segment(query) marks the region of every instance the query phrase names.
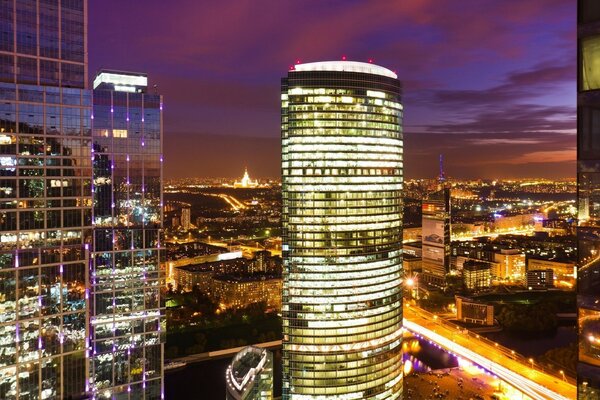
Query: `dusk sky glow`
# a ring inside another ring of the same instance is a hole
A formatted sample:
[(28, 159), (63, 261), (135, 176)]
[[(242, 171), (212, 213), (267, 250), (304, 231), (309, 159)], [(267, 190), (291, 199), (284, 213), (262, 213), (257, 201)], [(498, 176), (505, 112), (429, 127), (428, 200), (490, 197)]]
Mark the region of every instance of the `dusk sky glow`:
[(349, 60), (374, 62), (395, 71), (404, 86), (405, 177), (434, 177), (437, 172), (437, 155), (444, 152), (449, 176), (460, 178), (546, 177), (551, 178), (575, 177), (576, 79), (576, 3), (569, 0), (516, 0), (292, 1), (270, 0), (259, 1), (129, 0), (106, 0), (89, 2), (90, 81), (99, 67), (146, 72), (165, 99), (165, 177), (240, 177), (246, 165), (252, 177), (278, 177), (280, 169), (279, 109), (280, 79), (296, 61), (340, 60), (344, 54)]

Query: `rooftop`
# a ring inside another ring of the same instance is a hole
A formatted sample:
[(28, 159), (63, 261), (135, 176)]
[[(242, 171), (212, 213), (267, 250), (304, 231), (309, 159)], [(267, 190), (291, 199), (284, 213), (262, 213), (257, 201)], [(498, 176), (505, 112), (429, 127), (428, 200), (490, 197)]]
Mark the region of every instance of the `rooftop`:
[(334, 71), (357, 72), (389, 77), (397, 79), (397, 74), (386, 68), (374, 64), (354, 61), (322, 61), (320, 62), (304, 63), (295, 65), (291, 72), (298, 71)]
[(101, 69), (97, 73), (93, 82), (93, 88), (96, 89), (105, 85), (109, 85), (114, 91), (136, 92), (140, 92), (145, 90), (148, 84), (148, 79), (145, 73)]

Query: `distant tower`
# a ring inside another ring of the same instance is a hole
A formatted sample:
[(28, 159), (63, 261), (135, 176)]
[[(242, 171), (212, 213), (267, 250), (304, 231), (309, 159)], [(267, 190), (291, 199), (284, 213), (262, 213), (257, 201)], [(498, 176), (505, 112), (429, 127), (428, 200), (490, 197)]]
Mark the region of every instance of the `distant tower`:
[(450, 190), (447, 185), (445, 173), (443, 167), (443, 154), (439, 155), (439, 166), (440, 170), (438, 178), (438, 190), (430, 194), (428, 198), (423, 200), (422, 205), (422, 268), (424, 281), (439, 286), (445, 285), (445, 277), (450, 271), (450, 257), (451, 225)]
[(258, 180), (253, 181), (250, 179), (247, 167), (246, 166), (244, 174), (241, 180), (242, 181), (235, 181), (234, 183), (234, 187), (239, 188), (254, 188), (259, 186)]
[(444, 158), (443, 154), (440, 154), (439, 157), (439, 175), (438, 180), (440, 184), (443, 184), (446, 180), (446, 176), (444, 170)]
[(183, 207), (181, 210), (181, 224), (184, 230), (188, 231), (191, 227), (191, 208), (189, 207)]

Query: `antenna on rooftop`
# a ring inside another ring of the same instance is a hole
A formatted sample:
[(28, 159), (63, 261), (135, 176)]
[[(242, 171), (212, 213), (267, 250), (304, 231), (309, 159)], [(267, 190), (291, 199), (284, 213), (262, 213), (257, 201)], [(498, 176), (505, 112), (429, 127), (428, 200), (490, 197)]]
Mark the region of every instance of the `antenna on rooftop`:
[(439, 157), (439, 174), (438, 179), (440, 183), (442, 183), (446, 181), (446, 176), (444, 171), (444, 167), (443, 162), (444, 164), (444, 158), (443, 154), (440, 154)]

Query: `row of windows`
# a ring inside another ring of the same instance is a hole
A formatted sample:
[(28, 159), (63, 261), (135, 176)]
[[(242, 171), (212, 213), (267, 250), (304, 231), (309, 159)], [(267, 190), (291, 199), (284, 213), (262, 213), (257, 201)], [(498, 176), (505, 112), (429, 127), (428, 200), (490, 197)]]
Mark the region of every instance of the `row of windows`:
[(14, 56), (5, 54), (0, 54), (0, 80), (7, 82), (13, 82), (18, 84), (37, 85), (37, 84), (69, 87), (74, 88), (83, 88), (85, 85), (85, 69), (83, 64), (53, 61), (27, 57), (17, 56), (15, 65), (14, 60)]
[(380, 204), (386, 200), (393, 204), (401, 198), (401, 193), (396, 190), (391, 190), (387, 187), (380, 187), (380, 190), (346, 191), (310, 192), (294, 192), (284, 191), (283, 197), (290, 200), (289, 206), (295, 205), (293, 200), (299, 200), (309, 202), (317, 202), (320, 207), (337, 207), (341, 206), (340, 201), (344, 201), (347, 206), (352, 206), (352, 204), (360, 206), (365, 206), (369, 203), (362, 203), (365, 202), (376, 201)]
[(322, 168), (286, 169), (283, 170), (283, 177), (294, 176), (334, 176), (338, 175), (343, 176), (373, 176), (384, 175), (401, 176), (402, 170), (394, 168), (387, 168)]
[(18, 267), (25, 268), (23, 267), (45, 264), (49, 264), (61, 262), (66, 263), (85, 259), (84, 250), (82, 246), (63, 246), (65, 247), (44, 248), (21, 250), (9, 253), (5, 252), (0, 252), (0, 269), (5, 269), (16, 268), (18, 258)]
[(403, 112), (395, 108), (363, 104), (358, 103), (353, 105), (339, 103), (335, 104), (325, 103), (307, 103), (303, 104), (289, 104), (285, 113), (283, 114), (282, 119), (286, 121), (292, 118), (297, 113), (313, 112), (316, 118), (321, 113), (341, 112), (345, 114), (350, 113), (357, 113), (371, 115), (378, 115), (393, 116), (397, 118), (402, 118)]
[(300, 370), (307, 373), (302, 375), (306, 378), (310, 377), (319, 379), (332, 378), (341, 378), (346, 376), (361, 375), (371, 373), (375, 374), (382, 369), (389, 367), (389, 365), (397, 363), (400, 352), (398, 351), (399, 343), (395, 342), (383, 347), (380, 352), (374, 352), (369, 350), (358, 353), (317, 355), (291, 352), (286, 363), (290, 372)]
[(292, 218), (313, 217), (325, 218), (329, 216), (338, 216), (343, 217), (352, 216), (368, 218), (374, 216), (378, 216), (388, 214), (393, 214), (402, 215), (402, 210), (401, 205), (397, 204), (392, 206), (356, 207), (352, 208), (348, 207), (326, 208), (306, 207), (287, 207), (286, 214), (286, 221), (291, 222)]
[(361, 342), (366, 342), (384, 337), (398, 331), (401, 327), (401, 319), (399, 316), (392, 325), (380, 323), (373, 327), (359, 330), (354, 328), (350, 328), (345, 331), (342, 329), (304, 329), (284, 326), (283, 333), (289, 338), (289, 342), (298, 345), (334, 345), (355, 344)]
[(48, 86), (44, 87), (25, 85), (16, 85), (8, 83), (0, 83), (0, 100), (42, 103), (42, 102), (65, 105), (76, 106), (82, 105), (89, 107), (91, 104), (91, 94), (89, 91), (63, 87), (61, 88)]
[[(398, 244), (391, 244), (393, 245), (370, 246), (358, 247), (360, 246), (345, 248), (338, 248), (332, 249), (328, 248), (307, 246), (298, 246), (290, 249), (289, 256), (296, 257), (307, 257), (330, 256), (340, 257), (351, 256), (385, 255), (390, 249), (398, 248)], [(296, 273), (302, 269), (295, 267), (289, 270)]]
[(294, 112), (292, 113), (288, 113), (287, 123), (293, 127), (295, 122), (306, 120), (309, 120), (317, 122), (342, 121), (352, 121), (357, 120), (364, 121), (383, 122), (398, 123), (398, 115), (374, 114), (369, 114), (362, 112), (357, 112), (353, 113), (349, 112)]
[(91, 210), (71, 209), (60, 210), (42, 211), (44, 210), (13, 212), (0, 212), (0, 230), (5, 231), (40, 229), (47, 229), (76, 227), (83, 226), (87, 223), (91, 223)]
[(72, 179), (62, 178), (60, 179), (0, 179), (0, 198), (17, 198), (21, 199), (28, 198), (51, 197), (74, 197), (87, 196), (91, 191), (91, 182), (87, 179)]
[(311, 138), (323, 136), (339, 138), (343, 140), (343, 138), (348, 138), (348, 140), (352, 140), (354, 138), (374, 138), (379, 140), (392, 139), (402, 139), (402, 129), (375, 129), (359, 128), (339, 129), (331, 126), (327, 127), (310, 128), (310, 127), (299, 128), (289, 131), (286, 126), (282, 128), (282, 153), (287, 153), (287, 146), (288, 140), (298, 139), (300, 142), (304, 138)]
[(301, 363), (290, 363), (290, 367), (289, 372), (293, 374), (297, 371), (303, 373), (298, 373), (297, 385), (303, 385), (328, 386), (334, 383), (339, 387), (334, 391), (327, 392), (339, 394), (343, 392), (339, 385), (351, 385), (356, 388), (358, 383), (369, 384), (378, 377), (385, 376), (394, 376), (398, 374), (397, 368), (401, 370), (401, 362), (397, 352), (395, 357), (386, 360), (377, 362), (372, 361), (362, 368), (345, 367), (341, 364), (335, 366), (339, 369), (333, 370), (319, 370), (316, 365)]
[(379, 122), (368, 120), (358, 121), (358, 122), (342, 120), (325, 120), (298, 120), (290, 121), (288, 125), (288, 134), (292, 135), (295, 134), (296, 129), (309, 128), (323, 128), (327, 130), (331, 128), (358, 129), (389, 130), (398, 132), (399, 128), (398, 124)]

